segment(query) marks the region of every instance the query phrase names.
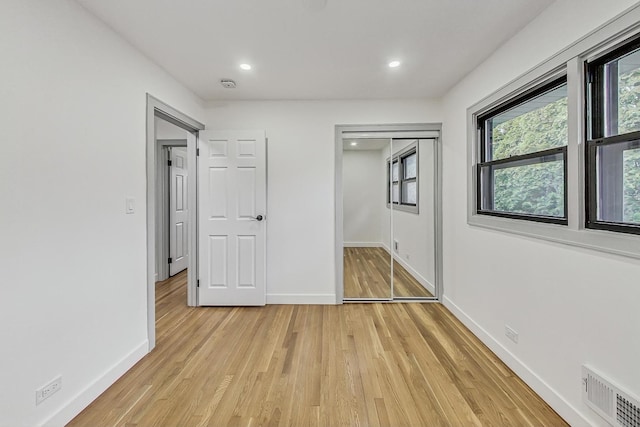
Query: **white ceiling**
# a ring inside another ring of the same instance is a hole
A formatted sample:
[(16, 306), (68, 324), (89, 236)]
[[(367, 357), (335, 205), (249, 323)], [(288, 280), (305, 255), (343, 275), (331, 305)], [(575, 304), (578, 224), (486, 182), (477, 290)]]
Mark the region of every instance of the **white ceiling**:
[[(180, 0), (76, 0), (204, 100), (258, 99), (362, 99), (385, 98), (429, 98), (441, 96), (496, 49), (555, 0)], [(237, 89), (223, 89), (218, 81), (223, 78), (236, 80)], [(402, 62), (400, 67), (391, 70), (386, 64), (396, 59)], [(240, 63), (250, 63), (254, 69), (245, 72), (239, 69)]]

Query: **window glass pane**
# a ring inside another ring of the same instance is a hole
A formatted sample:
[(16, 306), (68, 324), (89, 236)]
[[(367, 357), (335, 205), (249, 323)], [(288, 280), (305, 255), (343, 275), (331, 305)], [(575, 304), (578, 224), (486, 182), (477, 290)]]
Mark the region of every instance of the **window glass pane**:
[(563, 84), (510, 109), (488, 119), (486, 125), (487, 150), (486, 161), (497, 160), (535, 152), (566, 145), (568, 140), (567, 127), (567, 85)]
[(403, 159), (403, 165), (404, 179), (416, 178), (416, 161), (417, 155), (414, 153), (404, 158)]
[(618, 108), (618, 118), (617, 129), (613, 125), (606, 136), (621, 134), (640, 130), (640, 50), (636, 50), (614, 62), (617, 62), (618, 98), (617, 102)]
[(640, 141), (638, 140), (598, 146), (596, 152), (596, 170), (597, 220), (606, 222), (640, 224)]
[(403, 188), (402, 189), (402, 203), (415, 205), (417, 200), (417, 183), (414, 181), (404, 181), (402, 184)]
[(393, 162), (392, 171), (392, 181), (397, 182), (399, 179), (399, 165), (397, 160)]
[(392, 199), (393, 203), (398, 203), (399, 201), (399, 185), (398, 183), (394, 183), (392, 189)]
[(493, 207), (490, 206), (492, 199), (488, 199), (489, 206), (483, 206), (483, 209), (499, 212), (563, 218), (565, 214), (564, 203), (564, 165), (562, 153), (537, 159), (517, 162), (513, 164), (490, 166), (484, 166), (481, 171), (483, 184), (491, 188), (483, 188), (483, 192), (490, 191), (493, 196)]
[(623, 202), (623, 221), (626, 222), (640, 224), (640, 148), (625, 150), (623, 153), (623, 185), (624, 189)]

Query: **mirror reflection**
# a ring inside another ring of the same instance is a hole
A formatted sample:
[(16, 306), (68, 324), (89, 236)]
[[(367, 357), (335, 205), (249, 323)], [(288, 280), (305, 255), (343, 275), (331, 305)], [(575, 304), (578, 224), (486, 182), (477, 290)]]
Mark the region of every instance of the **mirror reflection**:
[(387, 184), (386, 161), (389, 151), (390, 139), (368, 139), (364, 140), (343, 140), (343, 199), (344, 273), (344, 298), (391, 299), (391, 255), (383, 246), (385, 232), (389, 241), (390, 213), (385, 204)]
[(343, 143), (343, 174), (344, 298), (349, 299), (415, 299), (434, 298), (435, 291), (435, 139), (357, 139), (351, 140), (344, 138)]
[(392, 165), (390, 181), (392, 201), (391, 205), (392, 217), (391, 244), (386, 246), (393, 249), (393, 294), (395, 299), (410, 298), (426, 298), (435, 296), (435, 208), (434, 204), (435, 174), (435, 166), (434, 139), (394, 139), (387, 161)]

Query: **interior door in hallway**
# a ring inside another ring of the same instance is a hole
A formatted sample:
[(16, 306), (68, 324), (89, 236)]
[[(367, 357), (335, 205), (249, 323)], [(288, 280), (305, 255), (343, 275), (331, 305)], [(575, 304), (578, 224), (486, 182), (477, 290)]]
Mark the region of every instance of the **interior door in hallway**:
[(198, 294), (199, 305), (264, 305), (266, 301), (266, 143), (264, 131), (201, 131), (199, 137), (198, 176), (198, 238), (198, 275), (199, 283)]
[(187, 173), (187, 151), (186, 147), (172, 147), (170, 151), (170, 233), (169, 243), (171, 261), (169, 265), (170, 277), (187, 268), (188, 264), (188, 234)]

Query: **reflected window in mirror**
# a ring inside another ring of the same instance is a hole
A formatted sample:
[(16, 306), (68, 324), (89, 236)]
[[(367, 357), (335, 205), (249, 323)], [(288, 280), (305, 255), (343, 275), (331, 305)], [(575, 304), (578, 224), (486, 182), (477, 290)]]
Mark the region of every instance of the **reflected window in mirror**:
[(418, 180), (419, 173), (418, 150), (417, 141), (393, 153), (395, 154), (387, 160), (387, 175), (389, 178), (387, 181), (387, 194), (386, 203), (389, 208), (392, 202), (395, 209), (418, 213)]
[(391, 182), (392, 190), (391, 194), (392, 200), (394, 204), (398, 204), (400, 199), (400, 195), (399, 162), (395, 160), (392, 165), (392, 171), (391, 176), (392, 174)]

